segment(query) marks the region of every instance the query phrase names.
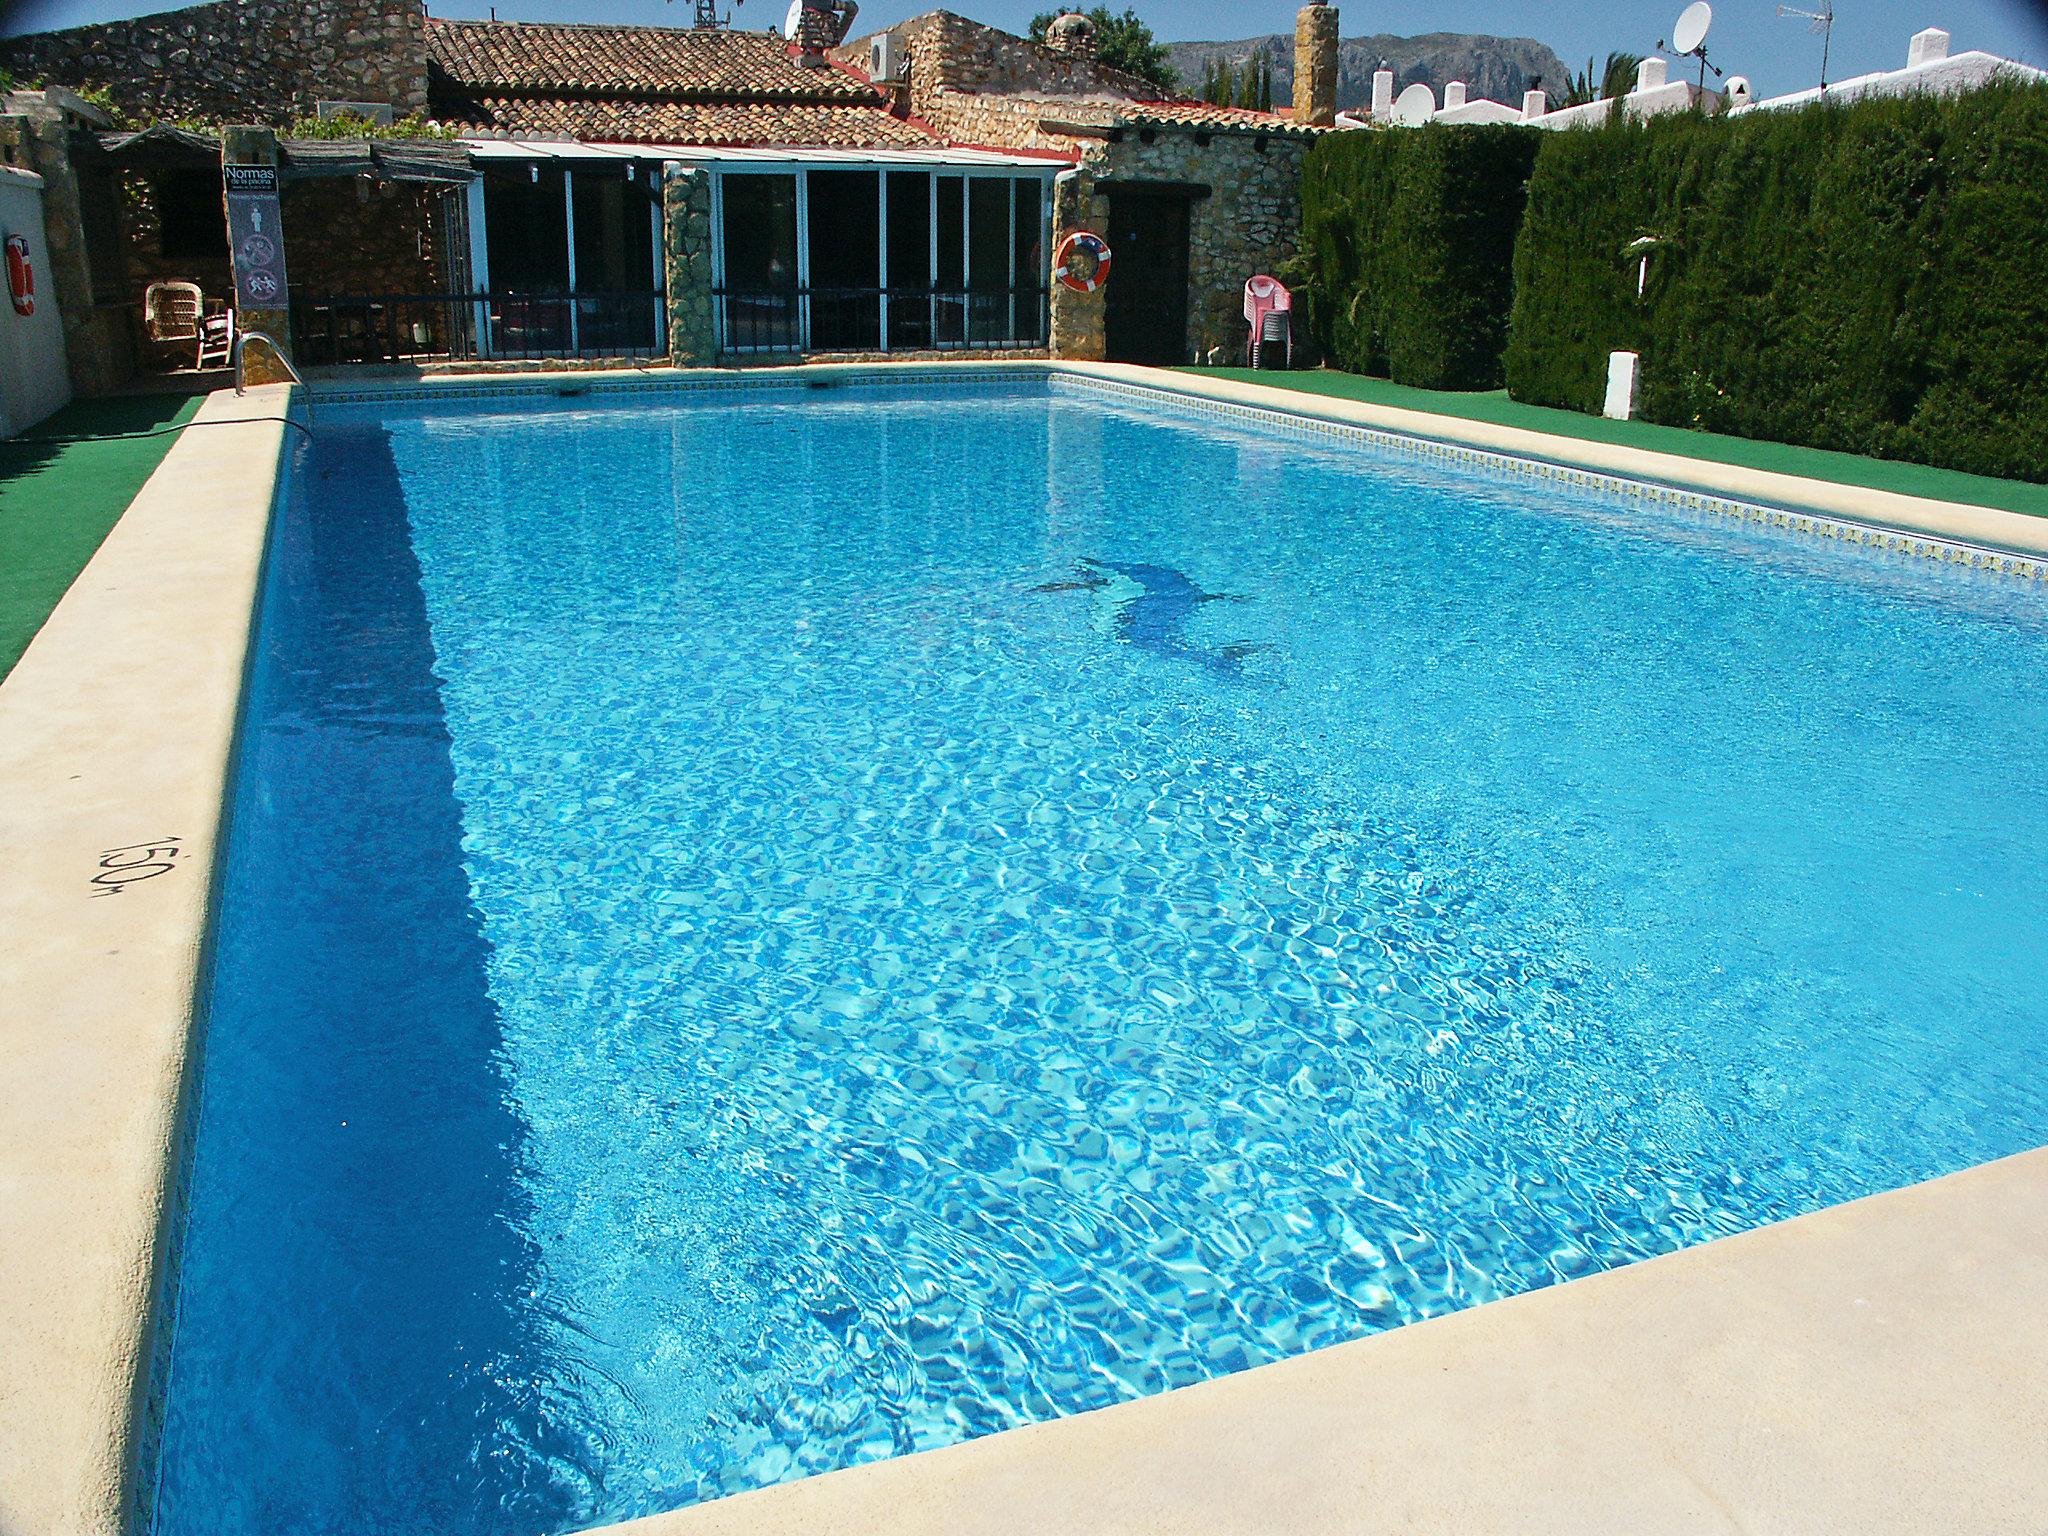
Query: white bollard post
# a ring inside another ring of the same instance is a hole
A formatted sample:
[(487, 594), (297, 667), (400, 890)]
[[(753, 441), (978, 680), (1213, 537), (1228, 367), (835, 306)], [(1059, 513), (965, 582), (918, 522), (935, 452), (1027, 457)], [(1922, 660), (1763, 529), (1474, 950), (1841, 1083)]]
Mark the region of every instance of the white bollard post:
[(1610, 419), (1627, 420), (1632, 418), (1636, 400), (1638, 353), (1614, 350), (1610, 355), (1603, 415)]

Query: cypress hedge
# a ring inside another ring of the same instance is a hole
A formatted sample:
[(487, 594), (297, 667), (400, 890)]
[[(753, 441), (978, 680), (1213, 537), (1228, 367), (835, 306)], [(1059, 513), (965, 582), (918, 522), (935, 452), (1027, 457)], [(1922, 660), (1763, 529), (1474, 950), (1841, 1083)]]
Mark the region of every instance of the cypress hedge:
[[(1504, 363), (1514, 398), (1587, 411), (1600, 410), (1609, 350), (1641, 352), (1638, 414), (1653, 421), (2038, 481), (2048, 477), (2048, 85), (2004, 84), (1966, 95), (1872, 100), (1715, 120), (1689, 114), (1547, 134), (1535, 164), (1514, 259), (1514, 303)], [(1632, 241), (1650, 239), (1647, 289), (1638, 300)]]
[(1305, 324), (1324, 355), (1341, 368), (1431, 389), (1491, 389), (1502, 383), (1502, 354), (1513, 296), (1511, 254), (1540, 132), (1512, 126), (1463, 127), (1433, 124), (1419, 128), (1325, 135), (1307, 155), (1303, 171), (1303, 233), (1296, 273), (1303, 288)]

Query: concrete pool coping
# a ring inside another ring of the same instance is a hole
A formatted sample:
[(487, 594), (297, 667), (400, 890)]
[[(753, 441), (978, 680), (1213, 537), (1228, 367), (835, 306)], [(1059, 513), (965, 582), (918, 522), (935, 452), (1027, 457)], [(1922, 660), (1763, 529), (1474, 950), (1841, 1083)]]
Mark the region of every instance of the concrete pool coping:
[[(141, 1382), (207, 928), (208, 901), (264, 547), (287, 435), (285, 389), (211, 396), (0, 687), (0, 823), (12, 874), (0, 891), (0, 996), (0, 1323), (0, 1536), (122, 1532), (131, 1518)], [(1646, 1414), (1660, 1401), (1697, 1402), (1688, 1434), (1743, 1410), (1698, 1369), (1645, 1348), (1628, 1330), (1652, 1326), (1692, 1338), (1729, 1280), (1717, 1255), (1743, 1244), (1740, 1293), (1765, 1299), (1814, 1243), (1849, 1256), (1814, 1266), (1811, 1307), (1779, 1309), (1776, 1344), (1844, 1383), (1839, 1395), (1813, 1384), (1814, 1420), (1853, 1424), (1874, 1411), (1869, 1371), (1896, 1367), (1923, 1376), (1953, 1348), (1979, 1418), (1974, 1445), (2002, 1448), (2013, 1425), (2041, 1426), (2044, 1409), (2040, 1198), (2048, 1173), (2046, 1151), (1618, 1272), (1097, 1414), (661, 1517), (653, 1523), (756, 1521), (711, 1529), (912, 1529), (927, 1509), (969, 1529), (1043, 1529), (1273, 1528), (1255, 1508), (1211, 1520), (1187, 1500), (1230, 1501), (1204, 1467), (1227, 1468), (1272, 1511), (1313, 1530), (1345, 1483), (1346, 1441), (1315, 1416), (1314, 1404), (1373, 1394), (1383, 1361), (1420, 1351), (1413, 1372), (1453, 1372), (1465, 1337), (1522, 1336), (1530, 1370), (1571, 1374), (1538, 1347), (1561, 1328), (1548, 1307), (1589, 1308), (1592, 1336), (1631, 1340), (1623, 1360), (1665, 1362), (1615, 1383), (1580, 1382)], [(1008, 372), (1067, 374), (1427, 437), (1408, 416), (1342, 401), (1312, 412), (1286, 392), (1105, 365), (972, 361), (708, 373), (516, 374), (518, 385), (583, 389), (613, 380), (670, 388), (726, 379)], [(1878, 1332), (1822, 1327), (1868, 1273), (1918, 1288), (1912, 1303), (1940, 1316), (1916, 1321), (1885, 1309)], [(1879, 1481), (1912, 1458), (1874, 1419), (1867, 1476)], [(421, 396), (491, 392), (505, 382), (467, 376), (372, 392)], [(1385, 1465), (1370, 1497), (1436, 1498), (1425, 1478)], [(1889, 1244), (1905, 1259), (1967, 1256), (1961, 1269), (1884, 1268)], [(1636, 454), (1601, 471), (1671, 480)], [(1986, 1469), (1965, 1444), (1941, 1450), (1944, 1464)], [(1475, 1411), (1498, 1383), (1428, 1412)], [(1152, 1478), (1153, 1506), (1107, 1490)], [(1882, 1241), (1822, 1240), (1845, 1220)], [(1528, 1450), (1487, 1476), (1533, 1475)], [(1439, 441), (1476, 424), (1424, 419)], [(1584, 1423), (1610, 1423), (1573, 1397), (1558, 1397)], [(1921, 515), (1889, 504), (1829, 515)], [(1287, 1460), (1255, 1477), (1244, 1456)], [(1975, 543), (1997, 525), (1951, 524)], [(1976, 1349), (1979, 1319), (1999, 1347)], [(1178, 1449), (1145, 1452), (1147, 1433)]]
[(256, 592), (284, 436), (285, 388), (212, 395), (178, 438), (0, 686), (0, 844), (7, 848), (8, 878), (0, 884), (0, 998), (0, 1415), (0, 1531), (7, 1536), (114, 1536), (126, 1526), (134, 1429), (187, 1063), (212, 872)]

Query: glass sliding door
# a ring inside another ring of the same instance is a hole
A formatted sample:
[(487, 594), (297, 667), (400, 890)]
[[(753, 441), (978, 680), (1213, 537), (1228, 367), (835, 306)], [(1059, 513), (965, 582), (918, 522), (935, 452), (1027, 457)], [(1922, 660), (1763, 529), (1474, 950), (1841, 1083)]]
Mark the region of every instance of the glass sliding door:
[(795, 351), (804, 346), (800, 321), (797, 180), (795, 174), (727, 174), (721, 178), (723, 277), (717, 292), (720, 331), (726, 350), (734, 352)]
[(975, 177), (968, 180), (968, 341), (976, 346), (1006, 343), (1011, 337), (1011, 300), (1013, 245), (1011, 225), (1013, 202), (1010, 178)]
[(815, 170), (808, 172), (810, 349), (817, 351), (873, 351), (880, 347), (881, 254), (881, 216), (879, 172)]
[(656, 269), (654, 195), (658, 195), (658, 181), (637, 173), (629, 181), (622, 167), (573, 172), (573, 229), (575, 313), (579, 349), (587, 354), (618, 355), (655, 349), (662, 280)]
[(931, 294), (933, 253), (932, 176), (927, 172), (893, 172), (888, 174), (887, 281), (889, 293), (887, 346), (892, 350), (923, 350), (934, 345)]
[(1010, 334), (1018, 345), (1038, 346), (1044, 343), (1050, 260), (1046, 245), (1046, 214), (1043, 182), (1037, 178), (1020, 178), (1013, 182), (1013, 244), (1014, 260), (1012, 290), (1014, 320)]
[(556, 354), (571, 351), (570, 260), (564, 171), (554, 166), (522, 165), (508, 170), (486, 170), (483, 180), (486, 246), (490, 285), (489, 324), (494, 351), (511, 354)]
[(967, 284), (965, 230), (967, 178), (957, 175), (939, 175), (934, 178), (934, 225), (936, 238), (933, 280), (934, 342), (941, 347), (963, 345), (967, 332)]

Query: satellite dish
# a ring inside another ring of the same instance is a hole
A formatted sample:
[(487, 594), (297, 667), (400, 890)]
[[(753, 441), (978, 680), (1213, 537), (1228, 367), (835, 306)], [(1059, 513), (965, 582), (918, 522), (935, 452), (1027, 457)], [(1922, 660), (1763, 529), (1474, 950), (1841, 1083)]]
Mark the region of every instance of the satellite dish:
[(805, 7), (804, 0), (792, 0), (783, 26), (783, 36), (792, 41), (796, 39), (803, 11)]
[(1712, 10), (1708, 0), (1693, 0), (1680, 15), (1675, 25), (1672, 37), (1673, 50), (1683, 55), (1695, 53), (1704, 42), (1712, 21)]
[(1400, 94), (1393, 108), (1393, 122), (1406, 126), (1417, 126), (1428, 122), (1437, 109), (1433, 89), (1427, 83), (1417, 82), (1404, 89)]

